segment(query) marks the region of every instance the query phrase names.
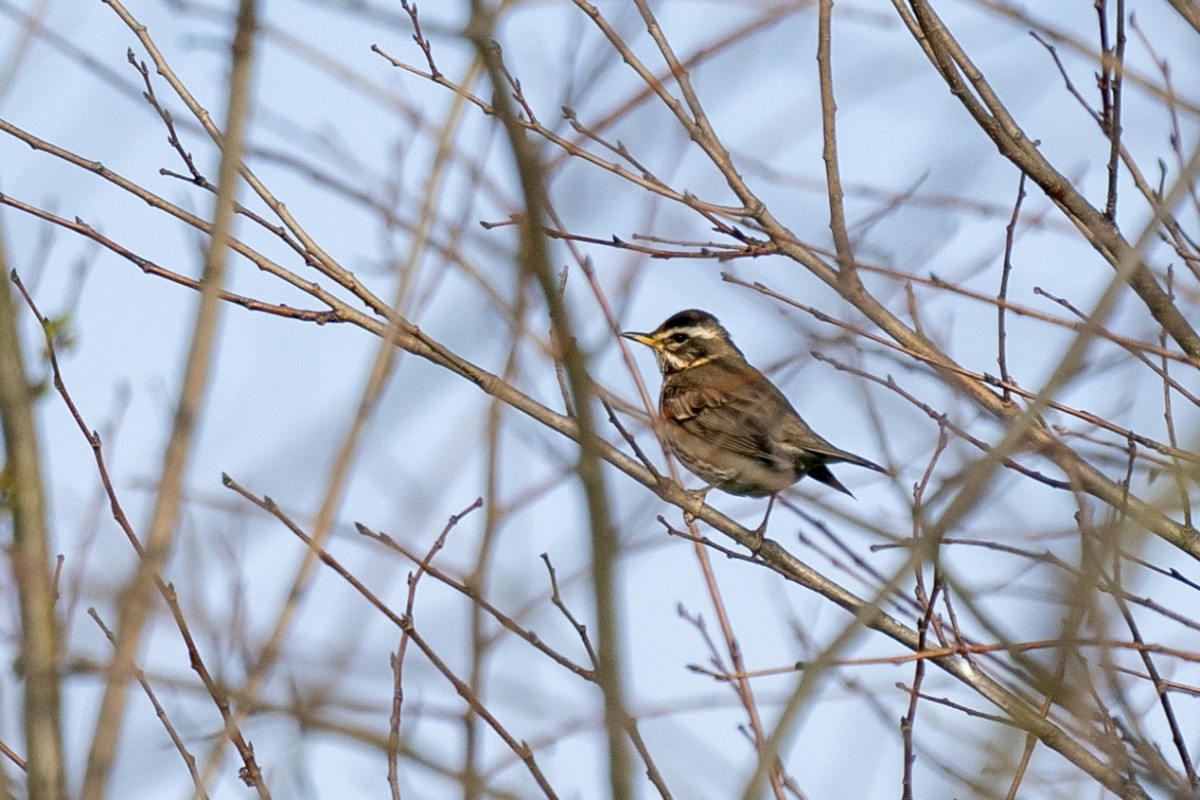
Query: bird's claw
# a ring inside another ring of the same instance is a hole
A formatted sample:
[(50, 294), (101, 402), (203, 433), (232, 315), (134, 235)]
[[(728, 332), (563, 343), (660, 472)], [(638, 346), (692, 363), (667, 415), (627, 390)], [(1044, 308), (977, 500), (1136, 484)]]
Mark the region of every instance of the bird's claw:
[(765, 532), (772, 508), (776, 499), (776, 495), (772, 494), (769, 500), (766, 512), (761, 524), (751, 532), (752, 540), (748, 546), (751, 552), (757, 555), (761, 549), (765, 540)]
[(748, 547), (752, 554), (756, 555), (760, 552), (765, 541), (765, 523), (751, 532), (752, 540)]
[(690, 524), (695, 521), (699, 512), (704, 506), (706, 496), (713, 487), (710, 485), (694, 490), (684, 489), (684, 492), (699, 501), (700, 505), (697, 509), (695, 513), (684, 510), (684, 518), (686, 523)]

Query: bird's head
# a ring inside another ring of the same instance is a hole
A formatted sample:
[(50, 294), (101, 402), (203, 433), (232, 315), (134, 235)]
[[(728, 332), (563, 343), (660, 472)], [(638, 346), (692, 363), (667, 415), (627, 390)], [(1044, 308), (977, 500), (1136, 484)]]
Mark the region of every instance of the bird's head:
[(661, 371), (665, 374), (682, 371), (724, 357), (744, 358), (741, 352), (733, 343), (728, 333), (714, 316), (702, 310), (690, 309), (675, 314), (650, 333), (625, 332), (621, 335), (652, 348)]

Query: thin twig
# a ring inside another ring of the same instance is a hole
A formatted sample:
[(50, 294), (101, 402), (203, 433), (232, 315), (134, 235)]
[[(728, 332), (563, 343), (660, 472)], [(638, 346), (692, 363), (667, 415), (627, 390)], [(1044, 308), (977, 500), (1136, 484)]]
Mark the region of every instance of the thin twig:
[[(250, 743), (246, 740), (233, 718), (227, 693), (213, 678), (207, 667), (180, 606), (173, 586), (165, 581), (157, 571), (152, 574), (154, 585), (166, 603), (187, 650), (191, 667), (198, 675), (222, 716), (227, 737), (234, 745), (243, 761), (239, 774), (247, 784), (256, 787), (261, 800), (269, 800), (270, 794), (264, 782)], [(145, 559), (146, 549), (131, 525), (113, 486), (105, 460), (99, 435), (87, 425), (68, 390), (59, 368), (55, 345), (49, 330), (48, 323), (14, 272), (13, 279), (36, 317), (42, 323), (55, 387), (91, 448), (101, 482), (109, 502), (112, 515), (140, 560)]]
[[(408, 644), (411, 638), (409, 629), (402, 627), (400, 642), (397, 651), (390, 657), (394, 676), (394, 687), (391, 713), (389, 719), (389, 731), (387, 752), (388, 768), (388, 782), (394, 797), (399, 800), (399, 785), (397, 764), (400, 750), (400, 728), (403, 710), (403, 670)], [(405, 617), (410, 623), (414, 619), (416, 590), (421, 577), (428, 571), (436, 554), (442, 549), (449, 534), (462, 518), (483, 505), (483, 498), (479, 497), (461, 511), (451, 516), (441, 532), (436, 538), (415, 572), (409, 573)], [(319, 546), (314, 536), (313, 541)]]
[(1106, 196), (1105, 217), (1115, 225), (1116, 219), (1122, 126), (1121, 117), (1124, 71), (1124, 54), (1126, 41), (1125, 28), (1125, 0), (1116, 0), (1116, 42), (1110, 46), (1108, 34), (1107, 0), (1096, 0), (1096, 8), (1099, 19), (1100, 48), (1103, 55), (1099, 85), (1103, 100), (1103, 128), (1110, 141), (1110, 151), (1108, 163), (1108, 186)]
[(586, 625), (582, 624), (578, 620), (567, 607), (561, 597), (559, 590), (556, 573), (548, 554), (543, 552), (540, 556), (546, 566), (551, 586), (551, 603), (558, 608), (574, 629), (579, 637), (594, 670), (598, 663), (598, 658), (588, 635)]
[[(925, 660), (916, 661), (907, 711), (900, 719), (900, 728), (903, 745), (902, 800), (910, 800), (914, 797), (913, 782), (913, 768), (916, 758), (913, 733), (921, 687), (925, 674)], [(919, 638), (918, 650), (926, 650), (928, 630), (933, 619), (933, 611), (942, 588), (939, 570), (935, 559), (933, 584), (929, 593), (925, 591), (921, 564), (914, 567), (916, 600), (925, 608), (918, 621), (917, 629)], [(914, 545), (920, 547), (917, 541), (921, 533), (921, 522), (924, 516), (923, 505), (924, 495), (941, 455), (945, 450), (949, 439), (946, 426), (941, 424), (937, 443), (921, 479), (913, 488), (913, 533)]]
[[(142, 669), (136, 667), (134, 676), (149, 699), (174, 746), (183, 760), (190, 774), (197, 797), (206, 800), (208, 795), (196, 765), (196, 759), (188, 750), (159, 700), (154, 690)], [(103, 621), (95, 608), (88, 608), (87, 613), (96, 623), (109, 641), (115, 645), (115, 637), (113, 633)]]
[[(443, 677), (450, 682), (472, 711), (483, 719), (525, 765), (546, 798), (557, 798), (556, 794), (538, 765), (532, 751), (527, 745), (513, 737), (470, 689), (437, 654), (432, 647), (415, 628), (410, 617), (396, 614), (373, 592), (327, 551), (315, 547), (315, 542), (269, 497), (257, 497), (227, 475), (223, 475), (222, 480), (227, 487), (280, 521), (307, 547), (316, 549), (319, 558), (385, 617), (403, 632), (407, 632), (410, 639)], [(432, 570), (431, 565), (427, 565), (427, 572)]]
[[(427, 564), (425, 570), (431, 577), (463, 595), (493, 618), (505, 629), (513, 633), (555, 662), (569, 671), (590, 682), (595, 682), (595, 671), (574, 662), (546, 644), (539, 635), (521, 626), (510, 616), (505, 614), (480, 595), (478, 587), (455, 580), (432, 564)], [(387, 534), (376, 532), (360, 523), (356, 523), (356, 528), (360, 534), (376, 541), (403, 555), (415, 564), (421, 563), (421, 558), (413, 553)]]
[(1006, 229), (1002, 273), (999, 292), (997, 298), (998, 322), (998, 363), (1001, 382), (1005, 385), (1002, 391), (1004, 402), (1011, 402), (1011, 390), (1008, 385), (1013, 382), (1008, 370), (1006, 340), (1006, 312), (1009, 279), (1012, 267), (1011, 257), (1015, 238), (1015, 231), (1022, 202), (1026, 195), (1025, 188), (1026, 175), (1022, 171), (1020, 175), (1016, 199), (1013, 207), (1013, 211)]

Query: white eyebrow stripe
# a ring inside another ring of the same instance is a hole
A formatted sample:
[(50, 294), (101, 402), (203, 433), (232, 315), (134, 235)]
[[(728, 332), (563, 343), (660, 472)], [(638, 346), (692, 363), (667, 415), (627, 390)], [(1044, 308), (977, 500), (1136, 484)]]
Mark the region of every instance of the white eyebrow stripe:
[[(684, 333), (694, 338), (705, 339), (714, 339), (719, 338), (719, 334), (711, 328), (706, 326), (690, 326), (682, 328), (673, 328), (669, 329), (670, 336), (679, 333)], [(663, 331), (664, 338), (669, 331)]]

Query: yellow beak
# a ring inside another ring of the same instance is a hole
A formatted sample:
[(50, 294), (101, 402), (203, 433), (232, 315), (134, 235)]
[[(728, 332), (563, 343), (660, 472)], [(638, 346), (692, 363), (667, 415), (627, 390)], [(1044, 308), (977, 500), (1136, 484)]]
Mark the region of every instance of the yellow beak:
[(657, 348), (657, 343), (650, 335), (636, 332), (623, 332), (621, 336), (632, 340), (653, 348)]

